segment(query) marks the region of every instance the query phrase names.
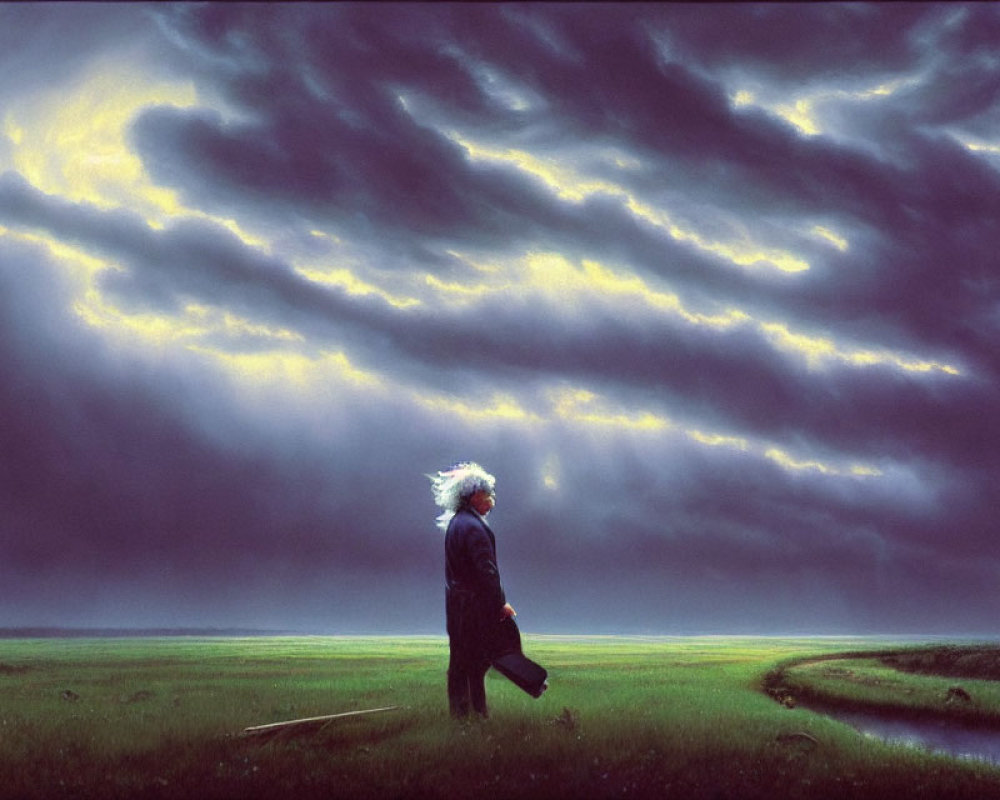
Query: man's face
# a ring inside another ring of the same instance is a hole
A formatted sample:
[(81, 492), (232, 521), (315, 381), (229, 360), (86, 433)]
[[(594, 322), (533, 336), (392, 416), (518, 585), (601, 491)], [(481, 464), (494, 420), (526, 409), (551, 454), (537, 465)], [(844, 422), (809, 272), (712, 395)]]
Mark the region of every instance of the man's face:
[(477, 513), (484, 516), (492, 509), (495, 504), (495, 494), (484, 490), (479, 490), (470, 499), (470, 504)]

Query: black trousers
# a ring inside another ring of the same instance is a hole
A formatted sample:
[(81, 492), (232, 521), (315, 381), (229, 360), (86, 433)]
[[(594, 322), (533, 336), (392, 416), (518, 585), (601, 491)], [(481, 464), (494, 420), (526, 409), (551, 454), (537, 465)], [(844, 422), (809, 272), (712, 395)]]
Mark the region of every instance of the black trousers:
[(467, 717), (471, 710), (484, 717), (488, 716), (485, 686), (485, 676), (490, 667), (490, 661), (485, 655), (478, 637), (470, 641), (454, 636), (450, 638), (450, 654), (447, 685), (450, 713), (457, 718)]
[(450, 712), (455, 717), (465, 717), (472, 711), (484, 717), (488, 716), (485, 686), (485, 676), (491, 666), (490, 649), (488, 645), (489, 620), (489, 609), (484, 607), (474, 593), (450, 588), (446, 595), (446, 612), (450, 651), (447, 686)]
[(461, 718), (473, 711), (484, 717), (488, 716), (485, 688), (485, 676), (491, 666), (532, 697), (539, 698), (546, 688), (547, 670), (523, 655), (519, 628), (511, 617), (501, 621), (487, 609), (481, 608), (464, 593), (455, 592), (448, 595), (447, 606), (450, 653), (447, 684), (450, 710), (453, 716)]

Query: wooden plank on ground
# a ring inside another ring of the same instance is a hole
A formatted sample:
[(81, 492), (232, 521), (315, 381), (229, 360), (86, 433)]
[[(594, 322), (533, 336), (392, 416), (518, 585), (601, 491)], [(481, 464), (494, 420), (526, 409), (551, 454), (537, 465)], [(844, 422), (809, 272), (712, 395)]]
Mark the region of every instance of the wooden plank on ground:
[(327, 723), (336, 719), (359, 716), (394, 710), (401, 708), (399, 705), (345, 712), (335, 714), (290, 720), (249, 727), (245, 728), (242, 735), (249, 736), (275, 732), (299, 726), (320, 723)]

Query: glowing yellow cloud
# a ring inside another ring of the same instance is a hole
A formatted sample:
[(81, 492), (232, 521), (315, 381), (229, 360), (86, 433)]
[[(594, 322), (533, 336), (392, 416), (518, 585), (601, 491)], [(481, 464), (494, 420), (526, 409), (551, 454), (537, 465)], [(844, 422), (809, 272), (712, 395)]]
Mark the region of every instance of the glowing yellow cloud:
[(233, 353), (200, 345), (188, 345), (189, 350), (209, 357), (231, 374), (241, 379), (260, 384), (265, 383), (286, 387), (290, 385), (300, 390), (312, 391), (320, 386), (327, 387), (332, 378), (365, 389), (374, 389), (382, 386), (382, 380), (374, 373), (356, 368), (343, 351), (323, 352), (314, 357), (296, 351), (282, 350), (248, 353)]
[(559, 490), (560, 486), (560, 463), (558, 457), (554, 454), (550, 454), (546, 459), (541, 468), (540, 475), (542, 484), (545, 489), (555, 492)]
[(342, 239), (338, 236), (317, 229), (313, 229), (308, 233), (315, 238), (329, 241), (335, 244), (342, 244)]
[[(620, 185), (601, 178), (587, 178), (565, 163), (565, 159), (542, 158), (522, 150), (489, 147), (476, 143), (454, 131), (443, 131), (447, 136), (464, 148), (472, 160), (485, 160), (507, 164), (539, 180), (563, 200), (579, 203), (598, 193), (616, 198), (636, 217), (662, 230), (677, 241), (681, 241), (743, 267), (753, 267), (766, 264), (785, 272), (798, 272), (809, 269), (809, 263), (788, 252), (760, 247), (745, 237), (741, 242), (718, 242), (708, 240), (695, 231), (682, 227), (674, 222), (669, 214), (643, 201)], [(623, 162), (630, 169), (636, 166), (631, 162)]]
[(726, 447), (742, 451), (748, 450), (750, 446), (749, 441), (745, 438), (726, 435), (712, 434), (702, 432), (694, 429), (686, 430), (686, 435), (693, 440), (699, 443), (712, 447)]
[(809, 470), (818, 472), (822, 474), (837, 474), (835, 469), (818, 461), (813, 460), (801, 461), (797, 461), (780, 449), (772, 447), (765, 451), (764, 456), (786, 469), (794, 471), (804, 471)]
[(446, 302), (453, 305), (457, 303), (470, 303), (499, 291), (519, 288), (511, 281), (518, 277), (514, 274), (521, 269), (516, 263), (503, 265), (496, 263), (486, 263), (467, 254), (449, 248), (445, 253), (475, 273), (466, 280), (452, 281), (445, 281), (430, 273), (426, 273), (423, 277), (425, 284), (433, 290), (445, 296)]
[(108, 304), (96, 289), (91, 287), (73, 305), (74, 312), (90, 327), (101, 329), (159, 346), (183, 340), (197, 340), (211, 333), (213, 327), (204, 323), (197, 314), (185, 317), (172, 317), (151, 313), (141, 313), (127, 314)]
[(764, 453), (764, 457), (776, 463), (783, 468), (789, 471), (795, 472), (812, 471), (823, 475), (838, 476), (848, 475), (858, 478), (878, 477), (883, 474), (881, 470), (868, 465), (852, 464), (846, 470), (815, 460), (797, 460), (777, 447), (768, 447)]
[[(293, 331), (257, 323), (217, 307), (191, 303), (175, 316), (150, 313), (128, 314), (109, 304), (92, 285), (73, 308), (87, 324), (157, 346), (176, 344), (207, 359), (238, 380), (297, 392), (307, 396), (327, 390), (331, 381), (366, 391), (387, 391), (437, 415), (474, 425), (487, 424), (546, 425), (555, 422), (592, 429), (640, 433), (650, 435), (677, 434), (703, 446), (750, 452), (770, 460), (791, 471), (809, 471), (832, 476), (845, 474), (860, 478), (882, 475), (880, 471), (867, 465), (852, 465), (846, 472), (816, 460), (797, 459), (777, 447), (756, 445), (743, 437), (678, 427), (667, 416), (648, 410), (623, 410), (591, 390), (579, 387), (558, 386), (547, 393), (548, 414), (540, 414), (526, 408), (514, 395), (497, 393), (482, 403), (470, 398), (425, 393), (392, 383), (390, 379), (356, 366), (343, 351), (323, 351), (315, 355), (273, 345), (303, 342), (305, 337)], [(233, 338), (249, 337), (265, 344), (269, 349), (246, 352), (229, 352), (210, 342), (221, 335)], [(553, 491), (560, 487), (559, 463), (551, 456), (541, 468), (542, 486)]]
[(108, 270), (121, 270), (121, 267), (44, 234), (0, 228), (0, 235), (42, 246), (54, 256), (65, 271), (79, 282), (80, 294), (70, 307), (77, 317), (90, 327), (158, 346), (177, 341), (194, 340), (222, 331), (280, 338), (295, 338), (295, 334), (252, 325), (247, 321), (216, 311), (214, 320), (205, 307), (190, 305), (178, 316), (150, 313), (126, 313), (109, 303), (96, 287), (95, 279), (99, 274)]
[(792, 333), (786, 325), (778, 323), (760, 323), (758, 327), (776, 348), (800, 354), (811, 368), (817, 368), (825, 362), (832, 360), (859, 367), (875, 365), (890, 365), (909, 372), (923, 373), (937, 371), (956, 376), (961, 374), (960, 370), (951, 365), (930, 361), (909, 359), (889, 351), (861, 350), (848, 351), (839, 349), (831, 339)]
[(707, 240), (695, 231), (685, 229), (674, 223), (668, 214), (640, 201), (629, 195), (625, 204), (634, 215), (665, 231), (675, 240), (685, 242), (703, 251), (720, 257), (742, 267), (753, 267), (763, 264), (768, 264), (782, 272), (795, 273), (807, 270), (811, 267), (808, 262), (785, 251), (774, 249), (762, 249), (748, 239), (742, 242), (718, 242)]
[(771, 102), (765, 99), (760, 99), (760, 94), (746, 89), (740, 89), (730, 93), (730, 100), (734, 107), (739, 108), (754, 105), (769, 111), (792, 125), (801, 133), (808, 136), (815, 136), (824, 132), (816, 116), (816, 107), (820, 104), (831, 101), (848, 102), (866, 102), (891, 96), (903, 87), (915, 84), (922, 79), (918, 76), (910, 76), (887, 81), (866, 89), (854, 90), (826, 87), (809, 91), (795, 98), (790, 102)]
[(85, 279), (85, 283), (99, 273), (107, 269), (118, 269), (118, 267), (103, 259), (94, 256), (74, 246), (66, 244), (47, 235), (29, 231), (14, 230), (0, 226), (0, 235), (42, 246), (64, 266), (77, 277)]
[(785, 325), (778, 323), (760, 323), (759, 328), (772, 342), (778, 348), (795, 352), (804, 356), (808, 364), (812, 367), (818, 366), (821, 360), (836, 357), (837, 350), (832, 340), (823, 338), (811, 337), (799, 334), (793, 334)]
[(445, 282), (430, 274), (425, 277), (427, 285), (454, 298), (473, 300), (513, 291), (521, 295), (540, 294), (556, 305), (574, 308), (581, 296), (605, 299), (615, 297), (643, 304), (654, 310), (664, 312), (693, 325), (702, 325), (723, 329), (750, 321), (751, 317), (741, 310), (730, 308), (716, 314), (707, 314), (691, 310), (672, 292), (657, 291), (637, 275), (608, 267), (594, 260), (583, 260), (578, 266), (559, 253), (545, 252), (530, 252), (522, 258), (512, 261), (504, 271), (492, 270), (497, 279), (493, 282), (479, 278), (479, 282)]
[(102, 208), (128, 208), (144, 217), (151, 228), (162, 228), (169, 220), (183, 216), (204, 218), (226, 227), (246, 243), (256, 247), (266, 246), (263, 240), (246, 232), (235, 220), (217, 217), (183, 206), (175, 191), (153, 184), (140, 159), (128, 145), (128, 128), (143, 109), (159, 104), (189, 109), (199, 103), (193, 83), (136, 79), (142, 71), (120, 62), (99, 62), (71, 84), (15, 101), (4, 117), (4, 131), (11, 144), (10, 165), (41, 191)]
[(426, 394), (414, 391), (411, 396), (416, 403), (432, 411), (451, 417), (457, 417), (470, 423), (495, 422), (537, 423), (542, 420), (535, 414), (524, 409), (516, 399), (508, 395), (498, 394), (491, 398), (488, 404), (478, 405), (451, 396)]
[(174, 342), (190, 342), (196, 344), (207, 337), (222, 334), (234, 339), (249, 337), (260, 340), (299, 342), (305, 340), (302, 335), (291, 330), (258, 324), (219, 309), (193, 304), (187, 305), (181, 314), (173, 315), (151, 313), (125, 313), (106, 300), (95, 287), (90, 286), (73, 305), (74, 312), (89, 326), (159, 346)]
[(3, 130), (4, 134), (13, 145), (19, 146), (24, 142), (24, 129), (17, 123), (12, 115), (9, 112), (5, 117)]
[(792, 105), (782, 104), (774, 106), (773, 110), (776, 114), (790, 123), (805, 135), (813, 136), (821, 133), (817, 122), (812, 115), (814, 102), (810, 99), (803, 98), (796, 101)]
[[(882, 476), (881, 471), (869, 465), (855, 464), (842, 468), (816, 459), (798, 458), (771, 444), (754, 443), (744, 437), (711, 433), (693, 428), (681, 428), (662, 415), (648, 411), (628, 412), (614, 408), (596, 393), (580, 387), (561, 386), (550, 390), (547, 395), (550, 405), (550, 414), (541, 416), (525, 409), (514, 397), (499, 394), (482, 404), (450, 396), (413, 393), (414, 401), (431, 411), (472, 424), (505, 423), (544, 425), (554, 422), (567, 423), (581, 428), (625, 433), (634, 432), (657, 436), (679, 435), (706, 447), (734, 450), (772, 461), (789, 472), (809, 472), (825, 476), (864, 479)], [(544, 488), (554, 491), (559, 489), (561, 468), (556, 455), (549, 455), (540, 467), (539, 480)]]
[[(772, 461), (784, 469), (793, 472), (811, 472), (825, 476), (863, 479), (882, 476), (881, 471), (869, 465), (853, 464), (848, 467), (838, 467), (816, 459), (798, 458), (769, 443), (755, 443), (746, 437), (708, 432), (695, 428), (679, 426), (661, 414), (650, 412), (629, 413), (611, 409), (606, 401), (595, 393), (584, 388), (563, 386), (549, 390), (548, 397), (552, 410), (552, 419), (590, 428), (610, 429), (621, 431), (636, 431), (654, 435), (681, 436), (703, 447), (729, 449)], [(554, 470), (547, 467), (543, 470), (543, 483), (548, 483), (544, 476), (554, 475)]]
[(430, 274), (426, 274), (425, 280), (428, 286), (437, 291), (448, 294), (455, 298), (470, 299), (479, 298), (497, 291), (499, 287), (493, 285), (443, 281)]
[(508, 148), (492, 148), (480, 145), (451, 132), (450, 137), (464, 148), (473, 160), (484, 160), (501, 162), (511, 164), (521, 171), (537, 178), (564, 200), (579, 203), (595, 193), (602, 192), (614, 195), (621, 194), (623, 190), (618, 186), (602, 179), (591, 179), (580, 176), (577, 172), (556, 159), (536, 156), (526, 151)]
[(496, 273), (502, 271), (502, 267), (494, 263), (486, 263), (476, 259), (465, 253), (462, 253), (453, 249), (447, 249), (446, 254), (456, 259), (465, 265), (479, 272), (486, 273)]
[[(737, 308), (728, 308), (718, 313), (708, 314), (688, 308), (675, 293), (656, 290), (634, 273), (613, 269), (594, 260), (584, 260), (577, 266), (558, 252), (527, 253), (523, 258), (512, 261), (504, 271), (494, 270), (500, 279), (496, 282), (446, 283), (430, 275), (426, 276), (427, 284), (436, 290), (467, 301), (479, 300), (497, 293), (515, 291), (520, 295), (535, 293), (544, 296), (557, 307), (575, 308), (581, 297), (620, 298), (641, 304), (693, 325), (725, 330), (738, 326), (755, 327), (776, 349), (802, 357), (809, 367), (815, 369), (833, 361), (857, 367), (874, 366), (890, 366), (910, 372), (940, 372), (951, 375), (962, 374), (955, 366), (932, 361), (907, 358), (887, 350), (861, 349), (848, 350), (840, 346), (832, 339), (793, 332), (786, 324), (762, 321)], [(838, 246), (838, 242), (847, 243), (827, 229), (816, 226), (817, 232)]]
[(850, 468), (850, 473), (856, 476), (861, 477), (882, 476), (882, 471), (874, 467), (865, 465), (852, 465)]
[(579, 388), (560, 388), (550, 392), (549, 397), (554, 415), (562, 420), (594, 426), (609, 427), (654, 433), (664, 431), (672, 427), (672, 423), (667, 418), (648, 412), (629, 414), (609, 410), (606, 405), (595, 393)]
[(798, 459), (777, 447), (766, 444), (755, 444), (743, 437), (707, 433), (694, 429), (686, 429), (685, 433), (688, 438), (700, 444), (714, 448), (721, 447), (744, 452), (748, 452), (767, 459), (792, 472), (812, 472), (828, 476), (851, 476), (857, 478), (879, 477), (884, 473), (870, 465), (853, 464), (845, 470), (815, 459)]
[(66, 86), (36, 96), (32, 104), (8, 110), (5, 129), (15, 145), (12, 154), (13, 166), (38, 188), (47, 193), (60, 195), (75, 202), (86, 202), (102, 207), (134, 206), (137, 200), (151, 209), (175, 213), (179, 205), (173, 192), (151, 186), (140, 159), (129, 150), (126, 139), (128, 125), (143, 108), (153, 105), (193, 106), (197, 99), (193, 84), (161, 82), (142, 84), (134, 80), (123, 80), (123, 66), (103, 65), (77, 80), (73, 86)]
[(359, 296), (375, 295), (394, 307), (403, 308), (420, 305), (420, 300), (413, 298), (395, 296), (374, 285), (362, 280), (349, 270), (345, 268), (322, 270), (310, 267), (297, 267), (296, 272), (307, 279), (316, 283), (340, 287), (350, 295)]
[(818, 225), (814, 225), (811, 230), (812, 233), (828, 242), (842, 252), (849, 250), (849, 244), (847, 240), (828, 228)]
[(1000, 154), (1000, 144), (981, 141), (975, 141), (968, 139), (958, 138), (959, 143), (971, 152), (993, 154)]
[[(690, 311), (675, 293), (653, 291), (644, 280), (633, 274), (625, 275), (615, 272), (596, 261), (584, 260), (579, 274), (582, 279), (581, 283), (589, 289), (602, 295), (624, 295), (634, 297), (654, 308), (669, 312), (692, 324), (725, 329), (750, 320), (749, 315), (737, 309), (728, 309), (723, 313), (711, 315)], [(552, 265), (553, 259), (548, 257), (539, 264), (544, 270)], [(567, 281), (569, 278), (564, 267), (559, 281)], [(560, 282), (560, 286), (566, 285)]]
[(222, 322), (225, 332), (238, 337), (247, 336), (283, 341), (305, 341), (305, 337), (301, 334), (285, 328), (276, 328), (271, 326), (254, 323), (248, 319), (236, 316), (228, 312), (222, 312)]

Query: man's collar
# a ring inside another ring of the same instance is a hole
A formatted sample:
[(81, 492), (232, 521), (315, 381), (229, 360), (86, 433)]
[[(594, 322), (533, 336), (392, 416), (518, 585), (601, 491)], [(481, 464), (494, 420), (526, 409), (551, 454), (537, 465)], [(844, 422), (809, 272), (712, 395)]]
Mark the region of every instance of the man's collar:
[(467, 510), (471, 513), (492, 533), (492, 530), (484, 515), (481, 514), (476, 510), (470, 506), (467, 506)]

